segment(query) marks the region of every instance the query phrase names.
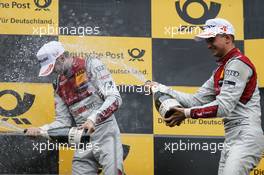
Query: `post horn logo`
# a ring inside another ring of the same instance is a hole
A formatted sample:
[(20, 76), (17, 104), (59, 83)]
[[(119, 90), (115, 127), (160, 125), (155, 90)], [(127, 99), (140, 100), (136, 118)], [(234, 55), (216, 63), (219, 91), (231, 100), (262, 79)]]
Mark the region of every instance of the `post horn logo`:
[[(208, 8), (207, 4), (202, 0), (187, 0), (183, 5), (182, 10), (180, 7), (180, 1), (176, 1), (175, 4), (176, 10), (178, 14), (184, 21), (189, 23), (192, 24), (199, 25), (204, 24), (207, 19), (215, 18), (218, 14), (220, 10), (222, 4), (214, 2), (210, 2), (210, 7)], [(203, 7), (204, 11), (204, 12), (201, 17), (197, 18), (192, 18), (187, 12), (187, 10), (188, 6), (192, 3), (198, 3)]]
[(0, 115), (6, 117), (2, 119), (6, 121), (10, 118), (17, 124), (26, 124), (28, 125), (32, 123), (28, 120), (29, 119), (23, 118), (20, 119), (15, 117), (23, 114), (29, 110), (33, 104), (35, 99), (35, 95), (27, 93), (24, 93), (23, 100), (21, 97), (16, 91), (12, 90), (2, 90), (4, 91), (0, 91), (0, 97), (9, 94), (15, 97), (17, 101), (17, 105), (14, 109), (8, 110), (7, 110), (0, 106)]
[(45, 11), (50, 11), (50, 9), (48, 8), (50, 5), (52, 1), (53, 0), (34, 0), (34, 2), (37, 7), (35, 10), (37, 11), (41, 11), (43, 9)]
[(137, 60), (138, 61), (144, 61), (142, 57), (144, 56), (145, 52), (146, 51), (142, 49), (140, 50), (137, 48), (133, 48), (131, 51), (129, 48), (128, 53), (132, 58), (128, 61), (133, 61)]

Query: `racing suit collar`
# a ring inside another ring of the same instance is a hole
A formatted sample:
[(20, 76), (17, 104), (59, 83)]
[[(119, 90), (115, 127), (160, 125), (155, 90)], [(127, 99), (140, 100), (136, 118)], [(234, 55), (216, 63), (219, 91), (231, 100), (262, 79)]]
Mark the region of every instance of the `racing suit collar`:
[(234, 48), (232, 49), (223, 57), (217, 61), (218, 64), (223, 65), (224, 64), (231, 58), (236, 54), (239, 52), (240, 52), (238, 48)]

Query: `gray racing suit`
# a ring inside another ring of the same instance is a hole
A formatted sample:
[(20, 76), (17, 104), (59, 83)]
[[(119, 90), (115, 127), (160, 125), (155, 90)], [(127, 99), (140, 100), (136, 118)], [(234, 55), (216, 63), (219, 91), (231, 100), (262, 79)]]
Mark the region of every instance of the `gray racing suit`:
[(185, 115), (194, 119), (201, 118), (208, 118), (219, 117), (223, 118), (225, 131), (225, 146), (221, 153), (221, 158), (219, 164), (218, 175), (248, 175), (253, 168), (259, 163), (264, 147), (264, 141), (263, 132), (261, 126), (261, 118), (260, 97), (257, 82), (257, 76), (254, 66), (247, 57), (241, 54), (238, 49), (235, 48), (219, 61), (219, 65), (209, 80), (204, 83), (195, 94), (189, 94), (173, 90), (163, 85), (159, 85), (159, 91), (170, 95), (176, 99), (185, 108)]
[(72, 121), (79, 126), (89, 119), (95, 123), (95, 132), (91, 136), (91, 142), (92, 148), (84, 150), (76, 150), (73, 159), (73, 168), (72, 173), (81, 175), (86, 174), (96, 174), (99, 166), (103, 166), (103, 171), (106, 175), (123, 174), (123, 151), (120, 136), (120, 131), (113, 113), (119, 108), (122, 102), (120, 95), (110, 74), (106, 67), (100, 60), (93, 58), (84, 59), (78, 58), (73, 58), (72, 68), (64, 74), (58, 76), (55, 86), (56, 119), (52, 123), (42, 126), (41, 129), (46, 130), (66, 126), (72, 126)]

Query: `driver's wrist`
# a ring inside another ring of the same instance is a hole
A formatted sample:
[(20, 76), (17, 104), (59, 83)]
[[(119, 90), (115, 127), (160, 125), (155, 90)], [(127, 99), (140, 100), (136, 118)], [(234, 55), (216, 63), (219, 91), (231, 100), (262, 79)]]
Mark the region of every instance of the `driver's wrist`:
[(190, 112), (191, 114), (191, 109), (189, 108), (185, 108), (184, 110), (184, 114), (186, 118), (191, 118)]
[(96, 122), (97, 114), (95, 113), (93, 113), (86, 119), (92, 121), (95, 125)]

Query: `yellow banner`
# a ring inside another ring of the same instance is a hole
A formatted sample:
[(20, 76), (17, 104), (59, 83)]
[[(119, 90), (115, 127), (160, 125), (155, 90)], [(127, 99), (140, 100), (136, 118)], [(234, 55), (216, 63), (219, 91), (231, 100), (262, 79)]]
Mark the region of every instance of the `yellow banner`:
[(253, 62), (256, 68), (257, 73), (258, 81), (260, 87), (264, 87), (264, 71), (263, 73), (264, 67), (264, 63), (263, 56), (262, 52), (264, 43), (264, 39), (256, 39), (254, 40), (245, 40), (244, 43), (245, 53), (248, 58)]
[(74, 155), (74, 151), (69, 149), (67, 149), (60, 147), (61, 148), (59, 152), (59, 174), (72, 174), (72, 160)]
[[(1, 83), (0, 88), (0, 119), (5, 121), (15, 126), (22, 128), (26, 128), (34, 126), (40, 126), (50, 122), (54, 120), (55, 110), (54, 104), (53, 89), (50, 84), (24, 83)], [(2, 124), (0, 126), (0, 130), (4, 131), (8, 130), (9, 131), (16, 130)]]
[[(166, 126), (155, 107), (153, 105), (153, 114), (154, 120), (153, 118), (154, 124), (153, 123), (154, 130), (154, 134), (178, 135), (188, 135), (215, 136), (224, 136), (224, 128), (223, 123), (221, 118), (211, 119), (213, 118), (207, 119), (186, 119), (180, 126), (170, 127)], [(173, 87), (173, 89), (183, 92), (190, 93), (195, 93), (198, 89), (194, 87)]]
[[(122, 134), (121, 137), (122, 143), (126, 148), (125, 152), (127, 153), (126, 157), (124, 161), (124, 165), (125, 173), (128, 174), (146, 174), (150, 175), (154, 174), (154, 146), (153, 135), (137, 134)], [(72, 160), (74, 152), (75, 151), (67, 150), (63, 150), (61, 149), (59, 154), (60, 158), (59, 163), (60, 167), (59, 168), (59, 174), (71, 174), (72, 170)]]
[(264, 160), (262, 157), (262, 159), (257, 167), (252, 170), (250, 174), (251, 175), (260, 175), (264, 174)]
[(47, 1), (41, 0), (37, 1), (31, 0), (12, 0), (14, 1), (6, 0), (0, 0), (0, 34), (6, 34), (39, 35), (57, 35), (58, 31), (58, 0), (45, 0)]
[(235, 29), (236, 35), (235, 34), (236, 39), (242, 40), (244, 39), (243, 20), (243, 4), (242, 0), (231, 1), (225, 0), (217, 0), (211, 1), (207, 0), (199, 1), (173, 0), (152, 0), (152, 38), (172, 38), (187, 39), (191, 39), (197, 34), (202, 31), (202, 27), (204, 24), (206, 19), (215, 18), (222, 18), (226, 19), (232, 23)]
[(137, 134), (122, 134), (122, 135), (121, 139), (123, 144), (128, 145), (130, 148), (129, 152), (125, 160), (124, 161), (124, 166), (126, 174), (136, 175), (137, 174), (142, 174), (149, 175), (154, 174), (154, 146), (153, 135)]
[(98, 37), (86, 36), (82, 37), (76, 36), (59, 36), (59, 40), (64, 44), (65, 48), (69, 51), (71, 56), (86, 57), (96, 57), (102, 60), (102, 62), (106, 64), (116, 83), (116, 84), (131, 85), (142, 85), (147, 80), (152, 79), (152, 63), (151, 42), (151, 38), (139, 38), (117, 37)]

